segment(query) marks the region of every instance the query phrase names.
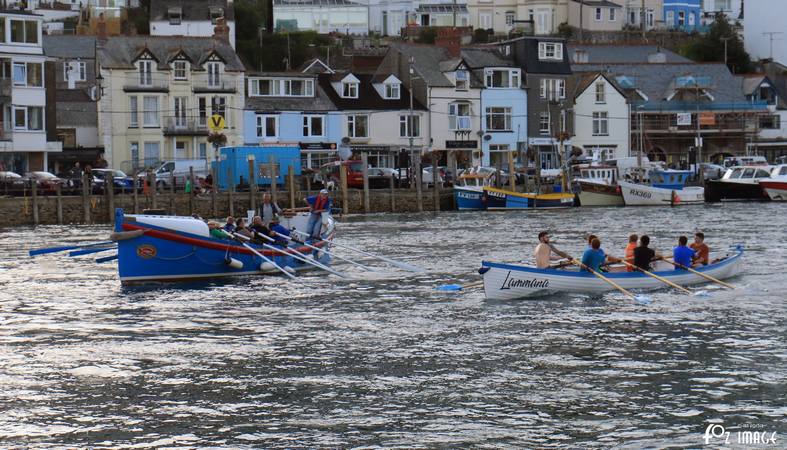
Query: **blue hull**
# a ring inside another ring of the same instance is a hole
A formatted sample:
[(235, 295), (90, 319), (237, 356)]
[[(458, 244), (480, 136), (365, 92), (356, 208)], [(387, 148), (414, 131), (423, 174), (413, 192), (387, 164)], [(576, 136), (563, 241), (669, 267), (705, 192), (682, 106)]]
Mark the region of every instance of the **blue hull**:
[(454, 193), (457, 209), (462, 210), (481, 210), (486, 209), (483, 199), (483, 192), (479, 189), (471, 189), (460, 187), (454, 187)]
[(506, 191), (499, 189), (486, 188), (485, 193), (487, 197), (487, 209), (495, 209), (499, 210), (508, 209), (523, 209), (562, 208), (574, 206), (574, 198), (573, 194), (541, 194), (536, 197), (534, 194), (523, 194)]

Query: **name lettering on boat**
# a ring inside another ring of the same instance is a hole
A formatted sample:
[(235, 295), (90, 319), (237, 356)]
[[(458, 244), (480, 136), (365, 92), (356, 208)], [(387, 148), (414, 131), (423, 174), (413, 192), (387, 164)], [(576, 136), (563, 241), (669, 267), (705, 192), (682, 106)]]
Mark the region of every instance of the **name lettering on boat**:
[(506, 196), (506, 194), (501, 192), (491, 191), (484, 191), (490, 196), (500, 198), (505, 198)]
[(636, 189), (630, 189), (630, 194), (636, 196), (649, 199), (653, 197), (651, 192), (643, 191)]
[(458, 198), (470, 199), (475, 200), (479, 199), (481, 195), (481, 193), (471, 193), (461, 192), (462, 191), (458, 192)]
[(502, 284), (500, 290), (508, 290), (512, 288), (548, 288), (549, 284), (549, 279), (540, 279), (534, 278), (525, 280), (511, 277), (511, 271), (508, 271), (505, 279)]
[(154, 258), (157, 254), (157, 250), (155, 246), (148, 244), (143, 244), (138, 246), (137, 246), (136, 250), (137, 256), (143, 259), (150, 259)]

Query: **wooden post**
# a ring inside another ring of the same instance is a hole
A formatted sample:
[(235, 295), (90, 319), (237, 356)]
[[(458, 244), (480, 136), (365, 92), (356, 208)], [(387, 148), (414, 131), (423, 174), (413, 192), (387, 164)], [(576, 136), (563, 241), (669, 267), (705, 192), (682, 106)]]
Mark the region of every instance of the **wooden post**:
[(423, 212), (422, 184), (422, 168), (420, 152), (419, 152), (414, 165), (415, 167), (416, 194), (417, 196), (417, 208), (418, 212)]
[(38, 198), (37, 191), (38, 190), (37, 181), (32, 179), (31, 187), (32, 209), (33, 222), (36, 227), (39, 223)]
[(155, 176), (152, 170), (148, 170), (148, 176), (149, 190), (151, 197), (151, 208), (156, 210), (157, 206), (157, 192), (156, 181)]
[(56, 184), (56, 206), (57, 222), (59, 225), (63, 223), (63, 219), (62, 198), (62, 188), (60, 184)]
[(134, 214), (138, 214), (138, 189), (137, 184), (139, 180), (137, 171), (136, 168), (133, 172), (133, 188), (132, 192), (133, 200), (133, 210)]
[(84, 224), (91, 224), (90, 198), (90, 191), (89, 178), (87, 173), (83, 173), (82, 178), (82, 198), (83, 202)]
[(289, 197), (289, 202), (290, 208), (295, 208), (295, 202), (296, 196), (295, 189), (296, 185), (295, 180), (295, 174), (293, 165), (289, 163), (288, 167)]
[(108, 171), (105, 181), (105, 186), (107, 198), (107, 211), (110, 224), (114, 223), (115, 218), (114, 211), (114, 178), (112, 173)]
[(189, 178), (190, 188), (188, 193), (188, 197), (189, 215), (191, 216), (194, 212), (194, 198), (195, 192), (194, 173), (193, 166), (189, 166)]
[(340, 166), (340, 186), (342, 194), (342, 214), (349, 214), (349, 201), (347, 181), (347, 169), (346, 165), (342, 164)]
[(395, 212), (395, 183), (393, 174), (389, 177), (390, 197), (390, 208), (392, 213)]
[(306, 195), (307, 197), (311, 195), (311, 180), (312, 180), (310, 175), (307, 175), (306, 178), (306, 191), (307, 191)]
[(235, 185), (234, 181), (232, 168), (232, 164), (229, 164), (228, 173), (228, 178), (229, 190), (228, 194), (229, 202), (229, 215), (234, 217), (234, 193)]
[(253, 155), (250, 154), (251, 159), (248, 160), (249, 184), (249, 210), (254, 210), (256, 216), (256, 191), (257, 185), (255, 177), (255, 159), (253, 159)]
[(361, 156), (362, 164), (363, 188), (363, 205), (364, 213), (370, 213), (370, 207), (368, 169), (368, 154), (364, 151)]
[(170, 194), (169, 198), (170, 214), (174, 216), (177, 215), (176, 209), (175, 194), (176, 189), (175, 188), (175, 182), (174, 169), (170, 174)]
[(433, 209), (436, 214), (440, 211), (440, 200), (439, 171), (437, 162), (438, 162), (437, 152), (432, 152), (432, 158), (433, 180)]
[(275, 155), (270, 155), (269, 160), (269, 168), (271, 180), (271, 198), (273, 203), (277, 203), (277, 178), (278, 176), (276, 168), (276, 160)]
[(516, 178), (514, 160), (514, 153), (512, 150), (509, 154), (508, 164), (509, 176), (509, 183), (511, 191), (516, 192)]
[(218, 179), (217, 176), (217, 170), (216, 166), (211, 168), (211, 173), (213, 181), (211, 187), (212, 193), (211, 197), (212, 207), (212, 218), (218, 218), (217, 205), (216, 200)]

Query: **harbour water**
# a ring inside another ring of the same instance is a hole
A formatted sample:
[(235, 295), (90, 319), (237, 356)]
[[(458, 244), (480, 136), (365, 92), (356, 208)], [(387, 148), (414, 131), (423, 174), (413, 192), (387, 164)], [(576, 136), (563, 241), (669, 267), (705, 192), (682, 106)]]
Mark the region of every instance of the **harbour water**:
[[(109, 227), (46, 227), (2, 231), (0, 273), (0, 447), (211, 447), (215, 448), (372, 447), (590, 448), (701, 447), (710, 424), (720, 424), (726, 429), (777, 432), (778, 448), (787, 440), (787, 282), (787, 209), (780, 203), (659, 208), (576, 209), (559, 211), (346, 216), (339, 225), (341, 242), (419, 265), (428, 272), (416, 275), (393, 269), (371, 274), (342, 263), (335, 266), (354, 276), (347, 281), (312, 273), (294, 282), (280, 277), (241, 279), (227, 282), (129, 289), (119, 287), (114, 263), (94, 264), (92, 258), (49, 255), (32, 259), (25, 254), (29, 248), (106, 239)], [(595, 297), (572, 295), (506, 302), (485, 301), (479, 289), (450, 294), (434, 291), (438, 284), (477, 281), (480, 260), (529, 261), (538, 231), (549, 229), (559, 248), (578, 255), (587, 232), (599, 235), (607, 252), (621, 254), (629, 232), (650, 233), (655, 248), (666, 252), (679, 235), (702, 230), (714, 250), (741, 243), (747, 248), (743, 275), (730, 281), (740, 288), (730, 292), (707, 284), (690, 296), (667, 290), (650, 293), (651, 303), (637, 303), (615, 293)]]

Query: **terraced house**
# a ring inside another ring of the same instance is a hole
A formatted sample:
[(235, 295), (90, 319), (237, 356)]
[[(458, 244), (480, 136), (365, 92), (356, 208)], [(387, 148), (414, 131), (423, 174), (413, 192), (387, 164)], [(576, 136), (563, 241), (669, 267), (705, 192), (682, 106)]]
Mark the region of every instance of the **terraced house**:
[(215, 155), (209, 142), (207, 122), (211, 115), (217, 114), (225, 117), (227, 127), (223, 132), (227, 139), (226, 145), (242, 144), (242, 117), (245, 68), (225, 37), (186, 37), (136, 36), (132, 37), (115, 37), (99, 41), (97, 51), (102, 94), (99, 104), (99, 135), (106, 152), (105, 157), (112, 167), (128, 171), (153, 165), (162, 160), (200, 158), (212, 159)]

